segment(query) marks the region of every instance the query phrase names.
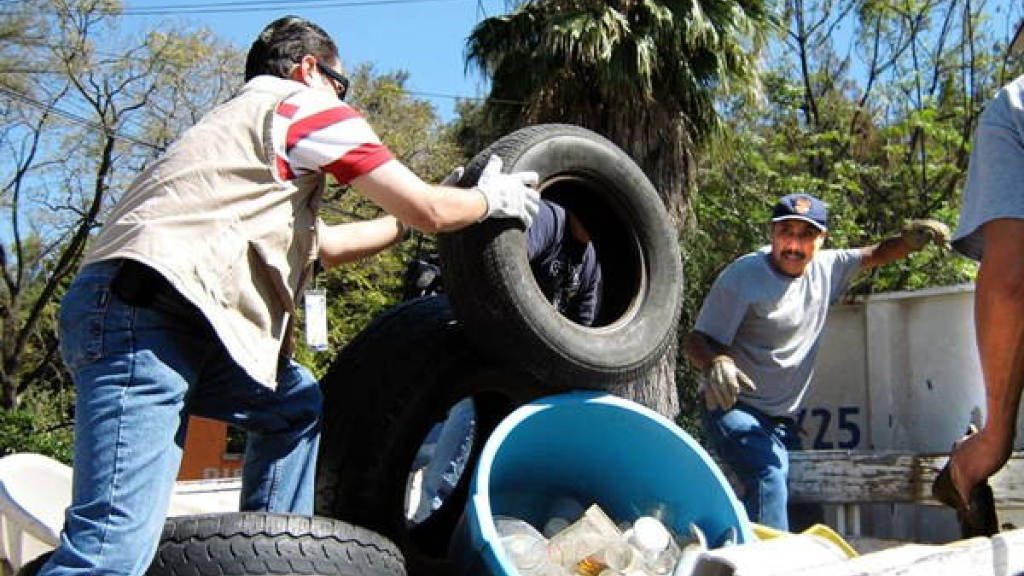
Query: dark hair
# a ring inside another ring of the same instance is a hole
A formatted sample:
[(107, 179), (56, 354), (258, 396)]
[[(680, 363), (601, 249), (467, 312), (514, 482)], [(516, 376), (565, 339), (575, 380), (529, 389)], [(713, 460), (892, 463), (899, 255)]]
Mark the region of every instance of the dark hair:
[(258, 75), (267, 74), (283, 78), (287, 78), (292, 68), (307, 54), (311, 54), (320, 61), (336, 60), (338, 55), (337, 48), (330, 36), (319, 26), (303, 18), (292, 16), (285, 16), (269, 24), (264, 29), (250, 47), (246, 60), (245, 73), (245, 82)]

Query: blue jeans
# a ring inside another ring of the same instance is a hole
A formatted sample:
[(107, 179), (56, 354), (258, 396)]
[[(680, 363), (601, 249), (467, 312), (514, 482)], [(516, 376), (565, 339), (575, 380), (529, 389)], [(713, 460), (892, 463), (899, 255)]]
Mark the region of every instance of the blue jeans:
[(232, 360), (201, 313), (169, 287), (145, 307), (129, 305), (113, 294), (111, 284), (123, 261), (93, 263), (80, 271), (63, 300), (60, 313), (60, 352), (77, 388), (72, 504), (67, 510), (60, 544), (39, 575), (143, 575), (155, 553), (181, 459), (189, 414), (222, 420), (247, 431), (240, 509), (312, 514), (316, 455), (319, 437), (322, 397), (318, 384), (307, 370), (289, 360), (280, 361), (277, 390), (271, 390), (254, 381)]
[(751, 521), (783, 530), (789, 530), (787, 480), (789, 464), (788, 450), (802, 450), (802, 444), (795, 421), (790, 418), (773, 418), (749, 406), (738, 404), (728, 411), (715, 410), (710, 412), (702, 407), (702, 414), (705, 430), (714, 450), (739, 479), (744, 489), (742, 500)]

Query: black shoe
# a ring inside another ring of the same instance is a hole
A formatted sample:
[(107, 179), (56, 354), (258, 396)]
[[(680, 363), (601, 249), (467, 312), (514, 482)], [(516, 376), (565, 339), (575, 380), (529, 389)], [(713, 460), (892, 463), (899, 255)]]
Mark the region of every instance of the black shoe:
[(961, 537), (965, 539), (980, 536), (990, 537), (998, 533), (998, 522), (995, 509), (994, 496), (991, 488), (986, 479), (974, 486), (971, 490), (969, 501), (969, 505), (965, 506), (951, 479), (950, 462), (945, 465), (932, 485), (932, 495), (942, 503), (954, 509), (956, 513), (961, 532)]

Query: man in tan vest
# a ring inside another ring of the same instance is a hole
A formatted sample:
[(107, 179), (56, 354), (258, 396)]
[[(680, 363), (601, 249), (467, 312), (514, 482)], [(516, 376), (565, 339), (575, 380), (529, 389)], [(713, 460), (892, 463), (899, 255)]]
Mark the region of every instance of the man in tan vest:
[[(246, 60), (246, 84), (238, 96), (208, 113), (135, 181), (93, 243), (61, 307), (60, 350), (77, 388), (74, 491), (60, 545), (39, 573), (48, 576), (80, 574), (137, 575), (144, 573), (154, 555), (179, 464), (188, 414), (224, 420), (249, 432), (240, 509), (311, 514), (322, 397), (313, 376), (291, 359), (290, 335), (295, 309), (317, 258), (326, 268), (377, 253), (400, 240), (408, 226), (429, 233), (456, 230), (490, 217), (516, 218), (528, 227), (538, 208), (535, 173), (503, 174), (497, 157), (484, 170), (475, 189), (466, 190), (427, 185), (394, 158), (359, 114), (342, 101), (348, 88), (333, 41), (319, 26), (298, 17), (285, 17), (270, 24), (253, 43)], [(327, 173), (383, 207), (390, 217), (329, 227), (316, 217)]]

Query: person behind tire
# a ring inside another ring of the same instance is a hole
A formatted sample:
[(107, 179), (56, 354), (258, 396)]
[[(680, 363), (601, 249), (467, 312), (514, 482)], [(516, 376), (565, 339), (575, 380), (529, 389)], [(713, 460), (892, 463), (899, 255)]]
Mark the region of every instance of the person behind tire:
[[(269, 24), (251, 46), (246, 60), (245, 85), (237, 96), (208, 113), (135, 180), (93, 243), (60, 311), (60, 351), (77, 388), (73, 497), (59, 545), (40, 573), (46, 576), (81, 574), (138, 575), (146, 571), (157, 545), (181, 457), (188, 414), (221, 419), (248, 431), (240, 510), (312, 514), (322, 395), (310, 372), (291, 360), (294, 310), (317, 257), (327, 268), (373, 254), (401, 240), (407, 225), (429, 233), (459, 229), (489, 217), (516, 218), (528, 226), (537, 210), (536, 173), (503, 174), (497, 157), (487, 166), (476, 187), (470, 190), (429, 186), (396, 160), (359, 113), (343, 102), (349, 82), (339, 71), (338, 49), (324, 29), (302, 18), (284, 17)], [(328, 174), (378, 204), (392, 215), (369, 221), (327, 227), (316, 215)]]
[(572, 321), (585, 326), (592, 326), (600, 306), (602, 279), (601, 268), (591, 236), (582, 222), (574, 213), (553, 201), (542, 199), (537, 216), (526, 232), (527, 252), (533, 274), (542, 292), (551, 304), (564, 316)]
[(788, 470), (788, 450), (801, 449), (794, 415), (799, 408), (807, 390), (829, 306), (839, 298), (857, 272), (900, 259), (932, 242), (946, 244), (950, 234), (945, 224), (932, 220), (914, 220), (905, 225), (902, 233), (869, 247), (821, 251), (827, 232), (827, 209), (822, 201), (805, 193), (783, 196), (774, 207), (770, 225), (771, 245), (734, 261), (717, 277), (704, 301), (692, 333), (687, 338), (683, 348), (690, 362), (704, 374), (700, 388), (707, 406), (702, 406), (702, 420), (713, 449), (737, 476), (744, 488), (743, 501), (751, 521), (788, 531), (786, 475)]
[[(538, 213), (526, 231), (527, 254), (537, 283), (544, 295), (559, 312), (570, 320), (585, 326), (592, 325), (599, 310), (601, 291), (601, 269), (590, 234), (577, 216), (556, 202), (542, 198)], [(445, 499), (454, 489), (465, 468), (471, 452), (473, 433), (476, 421), (472, 400), (467, 398), (462, 400), (450, 409), (446, 420), (427, 435), (436, 437), (432, 454), (424, 469), (421, 486), (422, 493), (417, 507), (410, 518), (419, 523), (440, 507)], [(446, 180), (457, 181), (456, 172)]]
[[(526, 232), (527, 251), (534, 277), (546, 298), (561, 314), (573, 321), (586, 326), (592, 325), (600, 305), (601, 295), (601, 267), (588, 231), (576, 215), (553, 201), (542, 199), (536, 216)], [(411, 260), (403, 276), (403, 300), (443, 293), (443, 280), (438, 254), (430, 254), (425, 257)], [(446, 180), (457, 181), (450, 175)]]

